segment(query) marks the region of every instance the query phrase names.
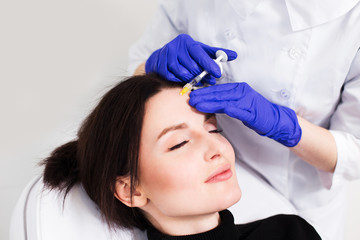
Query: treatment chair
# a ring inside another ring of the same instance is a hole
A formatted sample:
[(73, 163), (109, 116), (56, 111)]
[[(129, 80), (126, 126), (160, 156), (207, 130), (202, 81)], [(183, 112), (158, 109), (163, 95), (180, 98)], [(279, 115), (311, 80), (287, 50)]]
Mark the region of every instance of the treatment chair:
[(81, 186), (77, 185), (70, 190), (63, 204), (63, 194), (60, 194), (56, 191), (51, 191), (44, 188), (42, 177), (37, 177), (30, 182), (23, 191), (13, 212), (10, 227), (10, 240), (77, 240), (81, 239), (94, 240), (137, 239), (135, 240), (146, 239), (144, 233), (140, 231), (111, 231), (101, 217), (100, 212)]
[[(80, 239), (93, 240), (105, 240), (126, 239), (143, 240), (147, 239), (145, 233), (139, 230), (129, 231), (111, 231), (103, 220), (97, 207), (88, 196), (79, 183), (72, 188), (63, 203), (63, 194), (53, 191), (44, 188), (42, 177), (37, 177), (30, 182), (23, 191), (14, 210), (10, 226), (10, 240), (76, 240)], [(236, 223), (244, 223), (281, 213), (288, 214), (296, 214), (296, 211), (288, 201), (268, 185), (263, 179), (259, 177), (249, 168), (243, 164), (236, 164), (237, 174), (242, 191), (242, 198), (237, 204), (230, 208), (234, 216)]]

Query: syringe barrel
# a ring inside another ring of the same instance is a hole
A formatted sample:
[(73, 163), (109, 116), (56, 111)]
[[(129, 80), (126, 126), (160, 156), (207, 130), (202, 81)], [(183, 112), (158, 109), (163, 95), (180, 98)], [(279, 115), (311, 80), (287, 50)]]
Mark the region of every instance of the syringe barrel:
[(201, 81), (201, 79), (207, 75), (209, 73), (205, 70), (193, 79), (192, 84), (193, 86), (197, 84), (197, 83)]

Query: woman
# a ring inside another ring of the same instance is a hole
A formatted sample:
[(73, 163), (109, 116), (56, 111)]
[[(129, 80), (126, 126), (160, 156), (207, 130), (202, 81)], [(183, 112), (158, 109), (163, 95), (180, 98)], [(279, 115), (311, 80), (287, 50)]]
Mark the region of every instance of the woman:
[(84, 122), (78, 133), (78, 138), (56, 149), (49, 158), (44, 160), (44, 182), (49, 188), (65, 191), (65, 196), (76, 183), (82, 184), (88, 195), (98, 206), (106, 222), (114, 228), (118, 227), (131, 228), (136, 227), (147, 231), (148, 239), (170, 239), (174, 236), (189, 239), (320, 239), (315, 230), (303, 219), (294, 215), (279, 215), (247, 224), (235, 225), (231, 213), (225, 209), (231, 206), (240, 199), (241, 194), (234, 169), (235, 157), (232, 145), (220, 134), (214, 114), (200, 113), (188, 104), (189, 96), (179, 96), (181, 84), (167, 81), (156, 75), (146, 75), (133, 77), (120, 83), (108, 92)]

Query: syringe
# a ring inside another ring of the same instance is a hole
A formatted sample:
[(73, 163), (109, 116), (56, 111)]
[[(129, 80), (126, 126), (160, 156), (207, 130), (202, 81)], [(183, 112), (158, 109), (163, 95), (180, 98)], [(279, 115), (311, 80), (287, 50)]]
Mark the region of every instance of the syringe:
[[(199, 82), (200, 82), (202, 78), (206, 76), (209, 73), (205, 70), (202, 72), (197, 76), (190, 82), (185, 85), (180, 93), (180, 95), (182, 95), (189, 91), (191, 91), (194, 86)], [(228, 56), (227, 55), (224, 51), (220, 50), (219, 49), (216, 53), (216, 57), (217, 57), (214, 61), (218, 64), (222, 71), (222, 68), (220, 62), (225, 62), (228, 60)]]

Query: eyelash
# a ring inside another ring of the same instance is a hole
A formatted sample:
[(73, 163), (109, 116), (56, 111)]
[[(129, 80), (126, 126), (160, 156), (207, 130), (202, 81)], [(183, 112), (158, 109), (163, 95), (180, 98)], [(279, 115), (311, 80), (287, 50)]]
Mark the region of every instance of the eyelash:
[(170, 148), (169, 147), (169, 151), (172, 151), (181, 147), (188, 143), (190, 141), (186, 140), (188, 141), (184, 141), (179, 144), (176, 145)]
[(223, 131), (220, 129), (216, 129), (214, 130), (208, 132), (210, 133), (220, 133)]
[[(172, 151), (176, 149), (180, 148), (189, 142), (188, 140), (182, 142), (181, 143), (174, 146), (170, 148), (169, 147), (169, 151)], [(223, 131), (219, 129), (214, 129), (216, 130), (209, 131), (209, 133), (220, 133)]]

